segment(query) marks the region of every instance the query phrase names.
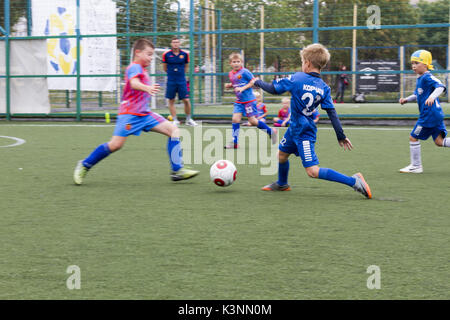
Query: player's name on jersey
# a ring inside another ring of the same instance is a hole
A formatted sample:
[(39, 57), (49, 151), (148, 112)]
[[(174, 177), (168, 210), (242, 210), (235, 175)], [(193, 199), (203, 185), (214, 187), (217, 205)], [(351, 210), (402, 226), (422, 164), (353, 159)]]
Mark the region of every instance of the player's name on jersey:
[(312, 86), (310, 85), (304, 84), (303, 86), (303, 90), (308, 91), (314, 91), (314, 90), (321, 95), (325, 94), (324, 93), (323, 89), (315, 87), (316, 86)]

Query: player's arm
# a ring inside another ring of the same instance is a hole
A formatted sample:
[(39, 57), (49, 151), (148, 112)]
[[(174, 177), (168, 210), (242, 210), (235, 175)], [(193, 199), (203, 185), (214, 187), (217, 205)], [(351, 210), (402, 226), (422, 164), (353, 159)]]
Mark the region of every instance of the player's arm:
[(264, 104), (263, 108), (263, 112), (265, 112), (259, 117), (256, 119), (261, 119), (265, 118), (268, 114), (268, 112), (266, 107)]
[(130, 84), (131, 88), (135, 90), (142, 91), (149, 93), (151, 95), (153, 95), (160, 91), (160, 85), (156, 83), (156, 84), (151, 85), (151, 86), (143, 84), (138, 77), (135, 77), (130, 80)]
[(266, 92), (273, 94), (278, 94), (273, 83), (268, 83), (261, 80), (257, 78), (255, 78), (250, 82), (254, 84), (254, 86), (260, 88)]
[(403, 105), (404, 104), (409, 102), (413, 102), (417, 100), (417, 96), (414, 94), (413, 94), (409, 96), (408, 97), (399, 99), (399, 103)]
[(437, 87), (430, 95), (426, 101), (425, 102), (426, 105), (431, 106), (433, 105), (435, 100), (445, 91), (445, 87)]
[(251, 81), (244, 86), (235, 88), (235, 91), (240, 92), (242, 92), (252, 87), (253, 86), (253, 82)]
[(286, 126), (286, 125), (290, 120), (291, 115), (289, 112), (289, 114), (286, 118), (282, 123), (282, 126)]

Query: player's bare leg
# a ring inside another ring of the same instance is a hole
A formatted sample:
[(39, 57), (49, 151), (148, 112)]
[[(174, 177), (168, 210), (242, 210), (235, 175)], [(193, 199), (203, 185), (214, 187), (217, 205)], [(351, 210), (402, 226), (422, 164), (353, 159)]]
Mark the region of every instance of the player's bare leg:
[(175, 105), (175, 99), (169, 99), (168, 101), (168, 105), (169, 111), (171, 115), (173, 120), (173, 124), (176, 126), (180, 125), (180, 123), (177, 118), (177, 115)]

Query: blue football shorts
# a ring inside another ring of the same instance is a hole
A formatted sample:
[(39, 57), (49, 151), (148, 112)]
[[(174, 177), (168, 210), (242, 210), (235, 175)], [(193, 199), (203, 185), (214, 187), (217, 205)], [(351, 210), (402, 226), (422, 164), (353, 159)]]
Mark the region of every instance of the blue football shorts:
[(167, 120), (163, 117), (156, 113), (152, 112), (148, 115), (144, 116), (140, 116), (129, 114), (123, 114), (118, 116), (113, 136), (129, 137), (127, 136), (132, 135), (140, 136), (141, 131), (148, 132), (153, 128)]
[(295, 154), (296, 156), (301, 158), (303, 165), (305, 168), (320, 164), (318, 158), (315, 152), (315, 142), (310, 140), (294, 139), (291, 134), (289, 128), (280, 142), (279, 146), (279, 150), (286, 153), (291, 154)]
[(253, 102), (243, 103), (234, 103), (234, 108), (233, 113), (241, 113), (247, 117), (255, 116), (256, 117), (258, 116), (257, 103), (256, 101), (251, 101)]
[(432, 127), (424, 127), (419, 124), (419, 122), (418, 121), (410, 134), (413, 138), (423, 140), (427, 140), (431, 135), (434, 141), (438, 136), (446, 137), (447, 133), (447, 131), (444, 122), (442, 121), (438, 126)]
[(175, 99), (177, 92), (179, 100), (181, 100), (189, 98), (189, 92), (187, 87), (187, 83), (186, 81), (182, 82), (174, 82), (168, 81), (167, 83), (165, 97), (170, 100)]

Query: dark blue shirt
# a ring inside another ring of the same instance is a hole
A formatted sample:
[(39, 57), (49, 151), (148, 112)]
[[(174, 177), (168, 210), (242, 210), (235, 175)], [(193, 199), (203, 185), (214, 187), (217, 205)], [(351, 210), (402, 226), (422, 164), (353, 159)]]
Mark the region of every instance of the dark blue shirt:
[(186, 81), (185, 76), (185, 65), (189, 63), (189, 54), (182, 50), (176, 55), (171, 49), (163, 54), (162, 58), (162, 62), (167, 64), (167, 69), (168, 81), (178, 82), (182, 82)]

